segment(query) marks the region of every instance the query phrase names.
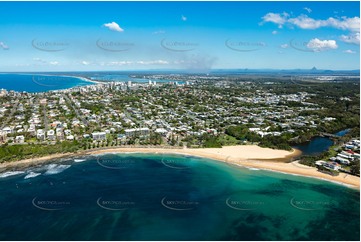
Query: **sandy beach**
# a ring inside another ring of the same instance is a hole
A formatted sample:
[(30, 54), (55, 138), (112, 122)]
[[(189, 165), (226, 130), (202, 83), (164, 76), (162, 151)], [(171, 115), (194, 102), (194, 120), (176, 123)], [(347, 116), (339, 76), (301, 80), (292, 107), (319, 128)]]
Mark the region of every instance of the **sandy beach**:
[(11, 168), (26, 167), (45, 162), (49, 160), (87, 155), (97, 155), (107, 153), (122, 153), (126, 152), (147, 153), (172, 154), (181, 154), (208, 158), (240, 166), (253, 168), (270, 170), (274, 171), (322, 179), (358, 188), (360, 187), (360, 178), (349, 174), (341, 173), (337, 176), (333, 176), (319, 172), (318, 172), (316, 168), (305, 166), (296, 161), (290, 162), (284, 162), (300, 155), (302, 153), (296, 149), (291, 152), (282, 150), (275, 150), (268, 148), (264, 148), (254, 145), (245, 145), (243, 146), (228, 146), (220, 148), (185, 149), (150, 148), (106, 148), (86, 151), (82, 151), (77, 153), (57, 154), (39, 158), (35, 158), (0, 164), (0, 171)]

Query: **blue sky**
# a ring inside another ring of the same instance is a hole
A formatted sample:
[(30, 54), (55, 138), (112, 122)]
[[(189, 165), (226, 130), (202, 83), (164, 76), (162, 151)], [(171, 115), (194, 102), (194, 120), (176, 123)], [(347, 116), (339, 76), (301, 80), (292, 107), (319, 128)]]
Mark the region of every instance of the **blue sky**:
[(231, 69), (237, 68), (260, 69), (266, 68), (279, 69), (311, 68), (341, 70), (359, 69), (360, 41), (359, 18), (360, 6), (358, 2), (32, 2), (0, 2), (0, 71), (68, 71), (113, 70), (179, 69), (186, 70)]

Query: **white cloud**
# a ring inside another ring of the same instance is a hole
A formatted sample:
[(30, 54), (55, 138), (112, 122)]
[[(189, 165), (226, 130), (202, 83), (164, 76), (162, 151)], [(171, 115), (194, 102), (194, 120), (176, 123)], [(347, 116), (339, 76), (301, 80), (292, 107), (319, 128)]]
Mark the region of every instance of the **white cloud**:
[(332, 49), (337, 49), (338, 47), (338, 46), (335, 40), (321, 40), (317, 38), (314, 38), (309, 41), (306, 46), (310, 49), (316, 52), (326, 51)]
[(4, 42), (0, 42), (0, 47), (4, 50), (8, 50), (9, 48)]
[(110, 66), (114, 66), (129, 65), (134, 63), (131, 61), (113, 61), (106, 64), (106, 65)]
[(336, 18), (331, 17), (325, 20), (318, 20), (311, 18), (306, 15), (301, 15), (295, 18), (288, 19), (288, 22), (297, 26), (303, 29), (315, 29), (323, 27), (330, 27), (338, 29), (345, 30), (355, 31), (359, 29), (360, 20), (358, 17), (350, 18), (344, 17), (336, 19)]
[(348, 50), (343, 51), (343, 53), (351, 54), (355, 54), (356, 52), (348, 49)]
[(278, 33), (275, 29), (273, 32), (272, 30), (272, 34), (275, 35)]
[[(109, 62), (105, 65), (111, 66), (115, 66), (132, 65), (162, 65), (169, 64), (169, 62), (164, 60), (154, 60), (148, 61), (140, 60), (138, 61), (115, 61)], [(103, 64), (104, 66), (104, 63)]]
[(57, 61), (49, 61), (36, 57), (34, 57), (33, 60), (34, 61), (38, 63), (35, 65), (54, 65), (52, 66), (57, 65), (60, 63)]
[(125, 30), (123, 29), (115, 22), (110, 22), (112, 23), (107, 23), (102, 26), (104, 26), (108, 28), (110, 30), (118, 32), (122, 32)]
[(286, 22), (289, 15), (286, 13), (281, 14), (277, 13), (273, 13), (271, 12), (262, 17), (263, 21), (261, 24), (265, 22), (271, 22), (277, 24), (278, 24), (279, 28), (283, 28), (282, 27)]
[(135, 62), (138, 64), (147, 65), (164, 64), (169, 64), (169, 63), (168, 61), (160, 60), (157, 60), (153, 61), (139, 61)]
[(281, 48), (285, 49), (289, 47), (288, 44), (284, 44), (280, 45)]
[(46, 64), (48, 62), (40, 58), (36, 57), (32, 59), (34, 60), (34, 61)]
[(182, 22), (183, 21), (187, 21), (187, 17), (183, 15), (181, 17)]
[(80, 63), (83, 65), (89, 65), (90, 63), (91, 62), (83, 61)]
[(288, 22), (299, 27), (299, 28), (306, 29), (316, 29), (325, 26), (325, 21), (321, 20), (316, 20), (312, 18), (310, 18), (306, 15), (301, 15), (295, 18), (288, 19)]
[(280, 27), (288, 23), (292, 25), (297, 26), (302, 29), (317, 29), (323, 27), (329, 27), (343, 30), (347, 30), (355, 32), (359, 32), (360, 24), (360, 18), (358, 17), (349, 18), (347, 17), (335, 18), (331, 17), (325, 20), (319, 19), (315, 19), (311, 18), (304, 14), (302, 14), (294, 18), (289, 18), (289, 14), (285, 13), (280, 14), (278, 13), (268, 13), (262, 17), (263, 22), (260, 23), (271, 22), (276, 24)]
[(329, 18), (327, 21), (330, 27), (333, 27), (338, 29), (347, 30), (357, 32), (361, 31), (360, 30), (360, 18), (358, 17), (349, 18), (345, 17), (340, 18), (342, 19)]
[(360, 33), (352, 33), (349, 35), (342, 35), (340, 36), (340, 40), (347, 43), (359, 45), (360, 43)]
[(60, 63), (57, 61), (50, 61), (49, 64), (52, 65), (58, 65)]
[(313, 10), (307, 7), (305, 7), (304, 10), (305, 10), (309, 13), (313, 12), (311, 11)]

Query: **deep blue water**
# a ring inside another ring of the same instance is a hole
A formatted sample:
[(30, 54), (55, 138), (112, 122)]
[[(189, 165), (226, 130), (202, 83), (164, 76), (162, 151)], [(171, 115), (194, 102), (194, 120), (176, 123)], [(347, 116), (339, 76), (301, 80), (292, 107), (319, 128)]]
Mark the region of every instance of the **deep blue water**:
[[(324, 137), (315, 137), (310, 141), (306, 143), (295, 146), (297, 149), (301, 150), (304, 155), (316, 155), (328, 150), (330, 146), (334, 145), (333, 144), (333, 142), (330, 138)], [(334, 134), (338, 136), (343, 136), (349, 132), (350, 130), (348, 129), (344, 129)]]
[[(71, 160), (46, 165), (28, 170), (22, 174), (5, 177), (4, 173), (0, 173), (0, 215), (0, 240), (360, 240), (360, 200), (359, 191), (325, 181), (259, 170), (250, 170), (207, 159), (174, 155), (126, 154), (109, 154), (104, 156), (88, 157), (85, 162), (75, 163)], [(39, 174), (35, 178), (23, 179), (30, 174)]]
[(344, 129), (346, 130), (342, 130), (336, 133), (334, 134), (338, 136), (343, 136), (347, 134), (350, 130), (351, 129)]
[(52, 90), (58, 90), (65, 89), (77, 86), (82, 86), (92, 84), (92, 83), (75, 77), (61, 76), (44, 75), (30, 74), (0, 74), (0, 89), (2, 88), (8, 90), (32, 92), (44, 92)]
[(294, 147), (302, 151), (302, 154), (307, 155), (316, 155), (328, 150), (330, 146), (334, 145), (333, 144), (333, 142), (331, 139), (324, 137), (315, 137), (310, 141), (304, 144), (301, 144)]

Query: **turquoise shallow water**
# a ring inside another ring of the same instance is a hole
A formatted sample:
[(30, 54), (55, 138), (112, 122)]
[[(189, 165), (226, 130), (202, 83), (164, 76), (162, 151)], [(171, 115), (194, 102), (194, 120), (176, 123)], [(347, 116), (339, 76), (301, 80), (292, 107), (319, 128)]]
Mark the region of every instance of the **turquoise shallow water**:
[(325, 181), (259, 170), (249, 170), (202, 158), (172, 155), (128, 154), (108, 154), (101, 156), (86, 157), (86, 161), (77, 163), (72, 160), (52, 163), (28, 170), (23, 173), (11, 176), (0, 174), (0, 215), (0, 240), (360, 240), (360, 212), (359, 191)]

